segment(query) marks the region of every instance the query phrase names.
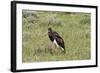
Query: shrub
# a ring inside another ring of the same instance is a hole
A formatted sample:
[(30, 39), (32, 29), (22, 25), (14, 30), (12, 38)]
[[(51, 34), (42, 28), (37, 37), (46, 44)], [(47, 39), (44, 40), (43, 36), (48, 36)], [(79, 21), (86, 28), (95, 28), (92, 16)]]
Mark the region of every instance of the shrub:
[(48, 25), (57, 26), (61, 26), (62, 24), (62, 20), (56, 16), (50, 16), (46, 18), (48, 19)]
[(36, 11), (31, 11), (23, 10), (23, 18), (27, 20), (28, 23), (33, 23), (37, 22), (38, 17), (39, 19), (38, 12)]
[(84, 14), (86, 15), (82, 16), (82, 18), (80, 20), (80, 24), (90, 24), (91, 20), (90, 22), (90, 15)]

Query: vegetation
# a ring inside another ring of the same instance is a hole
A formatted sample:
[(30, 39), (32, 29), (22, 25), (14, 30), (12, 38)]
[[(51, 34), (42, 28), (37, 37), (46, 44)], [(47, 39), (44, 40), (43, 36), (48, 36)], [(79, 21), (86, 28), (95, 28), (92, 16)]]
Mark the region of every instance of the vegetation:
[[(79, 13), (61, 12), (57, 12), (37, 11), (27, 10), (23, 10), (22, 15), (22, 34), (22, 61), (25, 62), (33, 62), (50, 61), (55, 61), (72, 60), (83, 60), (90, 59), (91, 57), (90, 40), (90, 29), (91, 23), (90, 18), (91, 18), (89, 13)], [(57, 31), (64, 40), (65, 44), (66, 54), (63, 54), (60, 50), (56, 48), (57, 51), (55, 51), (55, 47), (50, 47), (51, 43), (51, 42), (48, 37), (48, 27), (50, 27), (55, 31)]]

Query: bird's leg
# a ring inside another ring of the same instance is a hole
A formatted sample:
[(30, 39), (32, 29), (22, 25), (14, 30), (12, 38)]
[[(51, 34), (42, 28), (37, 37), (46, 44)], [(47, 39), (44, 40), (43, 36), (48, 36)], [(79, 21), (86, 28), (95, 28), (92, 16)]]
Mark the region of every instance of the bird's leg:
[(51, 43), (49, 43), (48, 48), (51, 49), (53, 44)]
[(48, 51), (52, 54), (53, 43), (50, 43), (48, 46)]
[(56, 45), (54, 43), (54, 49), (56, 49)]
[(58, 48), (56, 44), (54, 44), (55, 48), (54, 46), (55, 52), (55, 54), (58, 55)]
[(53, 48), (53, 41), (51, 44), (51, 48)]

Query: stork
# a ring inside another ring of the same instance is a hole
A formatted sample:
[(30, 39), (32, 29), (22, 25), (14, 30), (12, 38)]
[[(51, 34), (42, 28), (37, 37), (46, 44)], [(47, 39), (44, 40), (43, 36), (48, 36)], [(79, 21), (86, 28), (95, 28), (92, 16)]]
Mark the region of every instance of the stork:
[(52, 30), (52, 28), (48, 28), (48, 36), (52, 43), (53, 43), (58, 47), (65, 53), (65, 48), (64, 41), (60, 35), (55, 31)]

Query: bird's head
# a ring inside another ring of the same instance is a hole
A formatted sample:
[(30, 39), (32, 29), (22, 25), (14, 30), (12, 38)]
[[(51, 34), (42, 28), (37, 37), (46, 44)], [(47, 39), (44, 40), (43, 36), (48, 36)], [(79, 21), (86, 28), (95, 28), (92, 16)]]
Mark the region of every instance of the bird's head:
[(52, 28), (48, 28), (48, 32), (52, 32)]

